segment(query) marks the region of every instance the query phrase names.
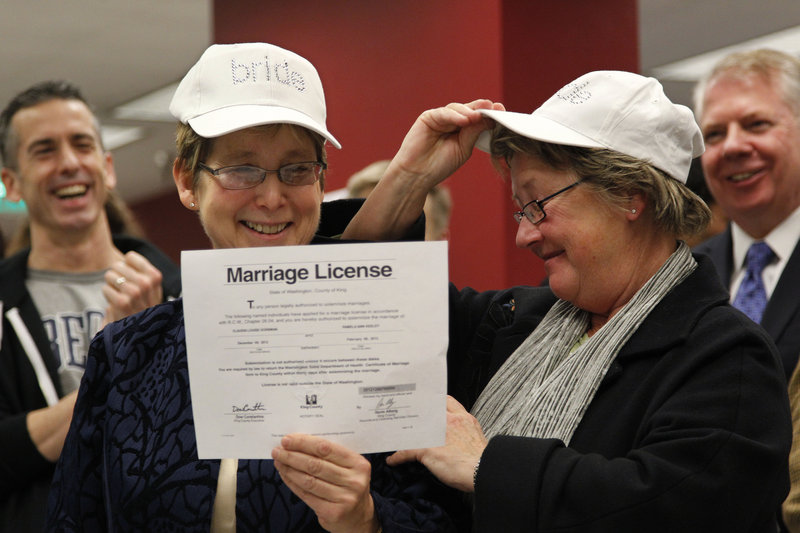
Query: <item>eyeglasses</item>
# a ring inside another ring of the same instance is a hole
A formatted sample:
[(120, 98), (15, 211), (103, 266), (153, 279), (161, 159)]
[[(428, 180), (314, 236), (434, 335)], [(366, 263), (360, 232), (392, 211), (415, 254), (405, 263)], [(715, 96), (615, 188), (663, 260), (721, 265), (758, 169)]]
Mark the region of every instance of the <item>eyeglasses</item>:
[(512, 214), (517, 223), (521, 223), (523, 216), (529, 220), (533, 224), (537, 224), (543, 220), (546, 216), (544, 209), (544, 204), (558, 195), (574, 187), (584, 180), (579, 180), (540, 200), (533, 200), (524, 205), (521, 210), (513, 213)]
[(318, 181), (322, 173), (327, 167), (326, 163), (318, 161), (295, 163), (284, 165), (275, 170), (271, 170), (248, 165), (241, 165), (222, 167), (218, 169), (213, 169), (202, 163), (197, 164), (199, 168), (213, 175), (221, 187), (233, 190), (254, 188), (265, 180), (267, 173), (275, 172), (282, 183), (295, 186), (310, 185)]

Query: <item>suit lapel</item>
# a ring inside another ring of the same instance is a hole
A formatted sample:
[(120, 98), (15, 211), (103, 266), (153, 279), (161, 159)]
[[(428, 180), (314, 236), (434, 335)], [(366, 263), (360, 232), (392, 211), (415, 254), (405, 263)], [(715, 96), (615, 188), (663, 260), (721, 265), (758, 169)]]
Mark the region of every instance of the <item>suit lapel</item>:
[(800, 304), (796, 286), (797, 281), (800, 277), (800, 246), (796, 245), (767, 304), (761, 323), (773, 339), (777, 342)]

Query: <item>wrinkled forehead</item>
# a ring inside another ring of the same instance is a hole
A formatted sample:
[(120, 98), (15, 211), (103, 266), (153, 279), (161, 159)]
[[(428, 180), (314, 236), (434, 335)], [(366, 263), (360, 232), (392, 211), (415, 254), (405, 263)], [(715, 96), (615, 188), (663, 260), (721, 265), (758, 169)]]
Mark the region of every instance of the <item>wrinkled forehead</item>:
[(521, 200), (525, 203), (533, 199), (539, 199), (578, 179), (577, 173), (572, 168), (556, 168), (542, 156), (521, 152), (516, 152), (509, 163), (509, 175), (512, 193), (512, 199)]
[(11, 124), (17, 136), (20, 148), (42, 140), (54, 140), (79, 136), (89, 137), (101, 143), (99, 128), (96, 118), (84, 103), (78, 100), (53, 99), (20, 109), (12, 119)]
[(733, 103), (750, 108), (784, 106), (788, 107), (793, 113), (797, 113), (797, 107), (793, 101), (788, 95), (779, 75), (762, 72), (744, 71), (731, 69), (720, 73), (716, 75), (708, 81), (703, 94), (700, 122), (705, 121), (710, 113), (718, 113), (722, 111), (732, 111), (731, 107)]
[(314, 146), (313, 137), (302, 127), (290, 124), (269, 124), (250, 127), (235, 131), (213, 138), (209, 139), (209, 153), (225, 152), (223, 153), (262, 154), (272, 153), (276, 151), (307, 152), (314, 153)]

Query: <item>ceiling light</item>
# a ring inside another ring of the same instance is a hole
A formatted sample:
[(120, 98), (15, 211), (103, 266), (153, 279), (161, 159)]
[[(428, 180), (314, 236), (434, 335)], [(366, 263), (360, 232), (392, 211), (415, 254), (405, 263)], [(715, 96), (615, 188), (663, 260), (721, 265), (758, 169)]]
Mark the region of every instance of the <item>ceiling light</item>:
[(112, 116), (117, 119), (130, 120), (138, 120), (164, 122), (169, 122), (174, 123), (175, 119), (169, 112), (169, 104), (179, 84), (176, 82), (138, 98), (116, 107), (112, 111)]
[(729, 54), (736, 51), (760, 48), (769, 48), (785, 52), (800, 57), (800, 26), (791, 28), (715, 50), (661, 66), (652, 68), (649, 74), (661, 80), (681, 81), (694, 82), (709, 71), (720, 59)]
[(145, 137), (145, 132), (143, 128), (139, 127), (134, 127), (113, 125), (101, 124), (101, 135), (103, 142), (104, 149), (110, 151), (140, 140)]

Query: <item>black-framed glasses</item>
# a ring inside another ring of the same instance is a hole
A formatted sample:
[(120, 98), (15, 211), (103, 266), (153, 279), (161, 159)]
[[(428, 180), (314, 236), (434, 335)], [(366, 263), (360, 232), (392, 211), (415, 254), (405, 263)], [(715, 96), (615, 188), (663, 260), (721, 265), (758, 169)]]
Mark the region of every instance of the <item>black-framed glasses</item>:
[(521, 210), (513, 213), (512, 214), (517, 223), (521, 223), (523, 217), (527, 218), (532, 224), (537, 224), (543, 220), (546, 216), (544, 209), (544, 204), (558, 195), (574, 187), (584, 180), (581, 179), (540, 200), (533, 200), (524, 205)]
[(303, 185), (310, 185), (317, 182), (324, 171), (327, 167), (326, 163), (318, 161), (301, 162), (284, 165), (274, 170), (247, 165), (241, 165), (229, 166), (213, 169), (203, 163), (198, 163), (199, 168), (209, 173), (216, 179), (220, 186), (226, 189), (249, 189), (257, 186), (265, 180), (267, 173), (275, 172), (282, 183), (298, 186)]

